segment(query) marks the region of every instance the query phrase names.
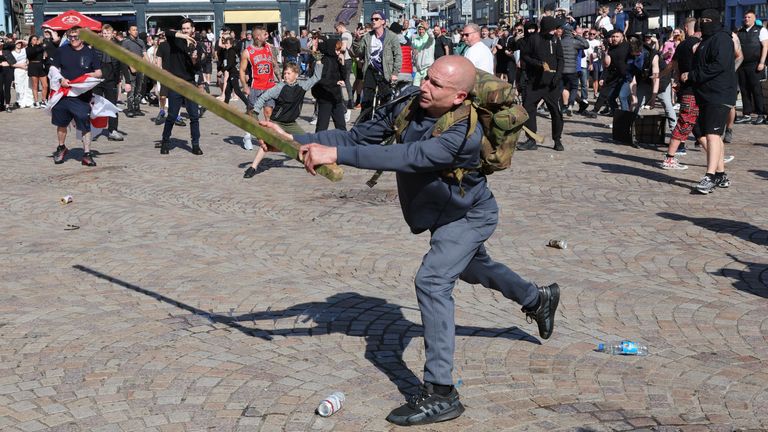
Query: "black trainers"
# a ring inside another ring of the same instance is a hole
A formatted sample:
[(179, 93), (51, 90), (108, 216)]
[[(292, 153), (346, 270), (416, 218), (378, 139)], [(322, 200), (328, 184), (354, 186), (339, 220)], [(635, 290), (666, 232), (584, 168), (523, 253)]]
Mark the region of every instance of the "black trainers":
[(251, 178), (256, 175), (257, 171), (254, 167), (251, 166), (247, 168), (247, 169), (244, 173), (243, 177), (246, 178)]
[(201, 149), (199, 145), (194, 145), (193, 143), (192, 148), (192, 153), (196, 155), (203, 155), (203, 151)]
[(55, 164), (60, 164), (64, 162), (65, 160), (66, 155), (68, 151), (65, 145), (59, 145), (53, 154), (53, 160)]
[(555, 140), (554, 147), (553, 147), (555, 151), (564, 151), (564, 148), (560, 140)]
[(530, 150), (537, 150), (537, 144), (535, 140), (531, 138), (528, 139), (528, 140), (516, 146), (516, 149), (521, 151)]
[(161, 141), (160, 148), (160, 154), (169, 154), (170, 148), (170, 142), (166, 141)]
[(82, 156), (81, 163), (82, 165), (92, 167), (96, 166), (96, 162), (93, 159), (91, 152), (87, 152)]
[(524, 311), (529, 322), (536, 321), (540, 336), (544, 339), (548, 339), (552, 334), (554, 323), (555, 313), (559, 303), (560, 291), (559, 287), (556, 283), (543, 287), (538, 287), (540, 298), (539, 303), (535, 310)]
[(410, 397), (407, 403), (391, 411), (386, 420), (397, 425), (403, 426), (420, 425), (428, 424), (451, 420), (457, 418), (464, 412), (464, 408), (459, 399), (458, 391), (453, 387), (449, 395), (445, 396), (441, 396), (435, 393), (432, 384), (426, 383), (420, 386), (420, 393)]

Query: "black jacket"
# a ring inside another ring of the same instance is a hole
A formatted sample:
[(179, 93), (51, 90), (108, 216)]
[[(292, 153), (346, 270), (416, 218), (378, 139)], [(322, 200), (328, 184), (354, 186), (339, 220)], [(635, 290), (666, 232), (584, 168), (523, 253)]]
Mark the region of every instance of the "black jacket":
[[(555, 37), (548, 39), (544, 38), (540, 33), (536, 33), (529, 38), (522, 52), (522, 58), (525, 63), (527, 76), (534, 87), (552, 87), (559, 85), (563, 72), (564, 62), (562, 46), (559, 39)], [(543, 68), (544, 63), (548, 63), (549, 69), (553, 72), (545, 72)]]
[(321, 62), (323, 67), (320, 81), (312, 88), (312, 95), (317, 99), (338, 103), (342, 102), (342, 91), (337, 82), (344, 79), (342, 74), (343, 66), (339, 61), (335, 48), (336, 39), (329, 39), (320, 43), (318, 49), (323, 55)]
[(701, 106), (707, 104), (735, 105), (736, 101), (738, 80), (735, 69), (735, 50), (731, 34), (724, 29), (709, 37), (705, 37), (694, 54), (693, 65), (688, 77), (693, 87), (697, 102)]

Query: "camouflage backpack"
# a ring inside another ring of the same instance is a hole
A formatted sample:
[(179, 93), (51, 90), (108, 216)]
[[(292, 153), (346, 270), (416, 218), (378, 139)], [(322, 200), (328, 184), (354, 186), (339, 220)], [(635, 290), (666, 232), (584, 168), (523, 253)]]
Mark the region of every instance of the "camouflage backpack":
[[(469, 118), (468, 137), (474, 132), (477, 122), (481, 123), (484, 132), (481, 147), (480, 165), (473, 169), (487, 175), (509, 168), (520, 133), (529, 116), (521, 105), (516, 104), (516, 91), (513, 86), (484, 71), (476, 70), (476, 83), (470, 95), (464, 102), (438, 119), (433, 129), (432, 136), (437, 137), (456, 123)], [(407, 128), (419, 103), (417, 94), (396, 117), (394, 124), (396, 142), (401, 142), (402, 135)], [(460, 183), (468, 169), (454, 168), (443, 175), (455, 178)], [(378, 171), (367, 184), (372, 188), (381, 173)]]

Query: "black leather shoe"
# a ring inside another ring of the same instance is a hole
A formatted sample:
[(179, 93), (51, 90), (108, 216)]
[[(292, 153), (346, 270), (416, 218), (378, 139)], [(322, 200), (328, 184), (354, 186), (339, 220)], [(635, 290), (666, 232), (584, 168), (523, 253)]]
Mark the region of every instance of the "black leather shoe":
[(521, 151), (528, 150), (537, 150), (537, 144), (535, 140), (531, 138), (528, 139), (528, 140), (523, 143), (516, 145), (516, 149)]
[(192, 148), (192, 153), (196, 155), (203, 155), (203, 152), (199, 146), (200, 145), (193, 145)]
[(251, 178), (256, 175), (257, 170), (251, 166), (252, 167), (248, 167), (243, 176), (245, 178)]
[(140, 110), (135, 110), (134, 113), (135, 116), (145, 116), (145, 113)]
[(556, 140), (554, 146), (554, 150), (559, 151), (564, 151), (564, 148), (560, 140)]
[(739, 124), (747, 124), (752, 122), (752, 120), (751, 116), (740, 116), (742, 117), (737, 117), (734, 122), (734, 123)]
[(170, 148), (170, 143), (166, 141), (162, 141), (160, 145), (160, 153), (163, 154), (169, 154)]
[(558, 284), (553, 284), (543, 287), (538, 287), (539, 295), (539, 303), (535, 310), (525, 311), (527, 319), (531, 322), (536, 320), (540, 336), (544, 339), (548, 339), (552, 334), (554, 323), (555, 313), (559, 303), (560, 291)]
[(134, 118), (136, 116), (134, 112), (132, 111), (124, 111), (124, 115), (129, 118)]

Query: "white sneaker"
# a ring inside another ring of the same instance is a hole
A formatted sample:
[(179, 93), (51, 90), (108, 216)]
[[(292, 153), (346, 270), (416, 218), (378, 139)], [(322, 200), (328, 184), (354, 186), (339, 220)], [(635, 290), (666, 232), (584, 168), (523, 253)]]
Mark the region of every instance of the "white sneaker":
[(246, 133), (243, 137), (243, 145), (244, 149), (249, 150), (253, 150), (252, 139), (252, 137), (250, 133)]
[(734, 160), (735, 158), (735, 156), (733, 155), (726, 155), (724, 158), (724, 163), (728, 163)]
[(317, 119), (316, 117), (312, 119), (309, 123), (311, 125), (316, 125), (317, 123)]
[(689, 169), (687, 165), (680, 164), (678, 160), (675, 158), (668, 158), (663, 161), (661, 165), (662, 169), (669, 170), (671, 169), (676, 170), (684, 170)]
[(147, 105), (148, 103), (147, 99), (143, 97), (142, 99), (141, 97), (140, 104), (144, 105)]
[(346, 124), (350, 122), (351, 114), (351, 110), (349, 109), (347, 109), (344, 116)]

